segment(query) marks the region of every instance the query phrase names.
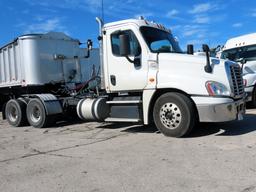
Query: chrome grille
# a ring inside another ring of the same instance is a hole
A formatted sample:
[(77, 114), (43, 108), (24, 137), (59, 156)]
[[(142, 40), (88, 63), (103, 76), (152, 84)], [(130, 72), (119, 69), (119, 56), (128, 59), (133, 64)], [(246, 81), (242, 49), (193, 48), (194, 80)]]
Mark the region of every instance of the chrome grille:
[(243, 96), (244, 92), (244, 88), (243, 83), (242, 73), (241, 69), (239, 65), (238, 65), (235, 64), (230, 66), (230, 70), (232, 85), (231, 85), (233, 89), (234, 95), (235, 98)]

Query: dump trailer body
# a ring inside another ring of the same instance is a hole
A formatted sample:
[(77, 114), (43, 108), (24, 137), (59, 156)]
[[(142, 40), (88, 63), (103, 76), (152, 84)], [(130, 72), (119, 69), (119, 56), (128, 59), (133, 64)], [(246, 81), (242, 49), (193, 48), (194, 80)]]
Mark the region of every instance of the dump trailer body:
[(43, 85), (48, 83), (79, 82), (81, 81), (81, 71), (79, 59), (74, 59), (82, 55), (82, 51), (79, 46), (80, 44), (78, 40), (73, 39), (62, 33), (51, 32), (43, 35), (37, 34), (20, 36), (15, 40), (0, 49), (0, 88), (16, 86), (32, 86)]

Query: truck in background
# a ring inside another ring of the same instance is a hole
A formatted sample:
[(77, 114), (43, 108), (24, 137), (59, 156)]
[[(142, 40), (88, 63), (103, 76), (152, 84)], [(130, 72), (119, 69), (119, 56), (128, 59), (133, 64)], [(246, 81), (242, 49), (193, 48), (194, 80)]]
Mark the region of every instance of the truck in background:
[[(209, 46), (203, 45), (205, 56), (196, 56), (183, 53), (170, 30), (159, 24), (142, 19), (131, 19), (110, 23), (103, 25), (101, 20), (97, 18), (100, 30), (99, 39), (100, 48), (96, 59), (90, 60), (92, 43), (88, 40), (86, 54), (79, 47), (80, 42), (64, 35), (27, 35), (19, 38), (1, 49), (1, 61), (0, 66), (1, 73), (0, 90), (5, 99), (5, 103), (2, 112), (9, 123), (15, 126), (20, 126), (28, 121), (30, 125), (40, 128), (47, 126), (58, 116), (76, 110), (78, 116), (85, 121), (128, 122), (147, 124), (154, 123), (159, 130), (166, 136), (181, 137), (189, 134), (194, 127), (197, 121), (204, 122), (220, 122), (236, 120), (241, 120), (244, 113), (244, 89), (240, 66), (234, 62), (209, 57)], [(82, 80), (83, 75), (81, 61), (88, 59), (85, 72), (90, 75)]]
[(245, 88), (245, 92), (247, 93), (247, 101), (251, 106), (255, 108), (256, 106), (256, 33), (254, 33), (250, 34), (244, 35), (229, 39), (219, 52), (217, 55), (222, 59), (227, 59), (239, 62), (242, 68), (243, 75)]

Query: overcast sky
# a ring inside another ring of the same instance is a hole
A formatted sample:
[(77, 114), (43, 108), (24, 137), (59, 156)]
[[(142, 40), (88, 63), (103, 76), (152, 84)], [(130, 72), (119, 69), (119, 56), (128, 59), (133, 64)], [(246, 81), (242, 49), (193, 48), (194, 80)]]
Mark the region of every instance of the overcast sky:
[[(152, 0), (104, 0), (104, 18), (105, 22), (117, 21), (122, 19), (135, 18), (141, 15), (145, 16), (149, 20), (164, 24), (168, 28), (172, 29), (174, 35), (178, 37), (181, 47), (185, 48), (186, 44), (191, 43), (195, 44), (198, 49), (202, 43), (206, 43), (213, 47), (219, 44), (224, 44), (227, 39), (236, 36), (249, 33), (256, 32), (256, 1), (252, 0), (230, 0), (226, 1), (220, 0), (213, 1), (193, 0)], [(102, 16), (101, 0), (0, 0), (1, 13), (0, 44), (1, 46), (20, 35), (28, 33), (44, 33), (52, 31), (64, 32), (73, 37), (84, 41), (89, 38), (94, 40), (97, 47), (98, 24), (94, 21), (96, 16)]]

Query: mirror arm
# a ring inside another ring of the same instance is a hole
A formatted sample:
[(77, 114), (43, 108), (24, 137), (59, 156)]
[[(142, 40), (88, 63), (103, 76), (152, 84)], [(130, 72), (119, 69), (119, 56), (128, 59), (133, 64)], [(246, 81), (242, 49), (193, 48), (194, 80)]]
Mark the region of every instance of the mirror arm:
[(241, 64), (241, 71), (243, 74), (243, 70), (245, 63), (246, 65), (247, 60), (243, 58), (241, 58), (241, 59), (236, 61), (236, 62), (240, 62)]
[(210, 56), (208, 50), (206, 53), (206, 66), (204, 67), (205, 71), (205, 72), (210, 73), (212, 72), (212, 68), (210, 64)]
[(124, 57), (129, 61), (129, 62), (134, 64), (134, 60), (131, 59), (127, 56)]
[(87, 45), (87, 55), (83, 58), (89, 58), (90, 56), (90, 51), (92, 50), (92, 46), (93, 44), (91, 40), (89, 39), (88, 38)]
[(90, 56), (90, 49), (87, 49), (87, 55), (83, 57), (85, 58), (89, 58)]
[(210, 73), (212, 73), (212, 68), (210, 62), (210, 52), (209, 54), (210, 51), (209, 46), (207, 44), (203, 44), (202, 46), (204, 53), (205, 51), (206, 57), (206, 64), (204, 68), (205, 72)]
[(242, 63), (241, 68), (241, 72), (243, 75), (243, 71), (244, 65), (245, 63)]

